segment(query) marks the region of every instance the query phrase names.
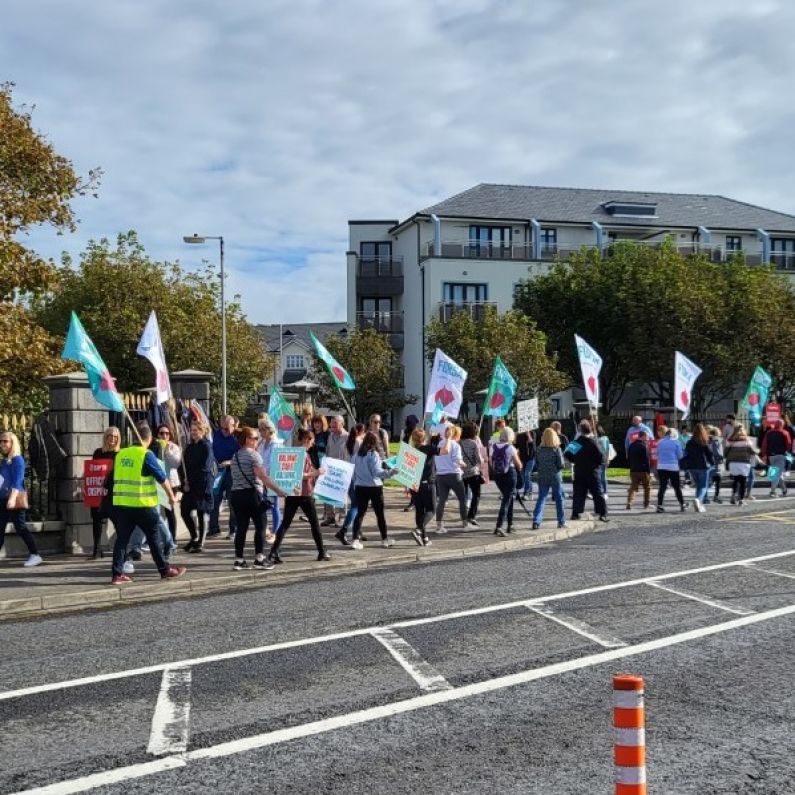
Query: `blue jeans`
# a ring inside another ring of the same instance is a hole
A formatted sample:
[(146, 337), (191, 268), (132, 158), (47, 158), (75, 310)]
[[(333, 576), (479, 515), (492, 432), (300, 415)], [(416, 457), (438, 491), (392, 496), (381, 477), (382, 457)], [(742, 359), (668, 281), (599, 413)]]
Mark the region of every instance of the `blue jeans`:
[[(232, 485), (231, 468), (225, 467), (220, 488), (213, 495), (213, 508), (210, 515), (209, 532), (215, 533), (220, 531), (219, 518), (219, 514), (222, 500), (229, 497)], [(229, 514), (229, 534), (235, 535), (237, 527), (234, 512), (230, 507)]]
[(695, 490), (695, 498), (703, 503), (705, 501), (708, 487), (708, 469), (691, 469), (690, 474)]
[(343, 521), (343, 528), (351, 529), (352, 528), (358, 513), (358, 506), (355, 497), (355, 489), (353, 485), (353, 481), (351, 481), (351, 485), (348, 492), (350, 502), (350, 506)]
[(602, 465), (599, 469), (598, 475), (602, 490), (603, 495), (607, 499), (608, 492), (607, 475), (606, 473), (607, 469), (607, 465)]
[(278, 530), (281, 523), (281, 510), (278, 496), (268, 496), (272, 503), (271, 512), (272, 526), (274, 535)]
[(516, 489), (517, 479), (517, 471), (512, 467), (505, 473), (500, 473), (495, 476), (495, 481), (501, 493), (501, 500), (499, 508), (496, 526), (500, 528), (507, 517), (508, 528), (512, 526), (513, 520), (514, 494)]
[(26, 545), (30, 555), (38, 554), (37, 547), (33, 536), (26, 524), (26, 511), (22, 509), (13, 510), (9, 511), (6, 507), (7, 500), (7, 496), (1, 498), (0, 511), (0, 550), (3, 547), (6, 533), (6, 526), (9, 521), (13, 523), (16, 533), (23, 541)]
[(532, 496), (533, 487), (532, 474), (535, 464), (535, 459), (530, 459), (525, 464), (522, 471), (522, 480), (523, 490), (522, 497)]
[(542, 520), (544, 508), (549, 494), (551, 493), (555, 501), (557, 520), (558, 524), (565, 524), (565, 515), (564, 498), (562, 482), (557, 482), (552, 485), (538, 485), (538, 494), (533, 514), (533, 524), (540, 524)]
[[(160, 513), (158, 508), (159, 521), (156, 530), (156, 537), (159, 548), (164, 557), (168, 557), (171, 551), (176, 545), (173, 539), (166, 523)], [(128, 551), (134, 551), (140, 552), (145, 539), (145, 534), (141, 527), (136, 526), (131, 535), (128, 546)]]

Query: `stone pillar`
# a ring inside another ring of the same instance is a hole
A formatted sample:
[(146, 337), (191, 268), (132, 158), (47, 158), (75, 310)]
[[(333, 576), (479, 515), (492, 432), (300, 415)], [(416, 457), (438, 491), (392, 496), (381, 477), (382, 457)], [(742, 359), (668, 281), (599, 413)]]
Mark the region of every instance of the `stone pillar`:
[(170, 379), (174, 398), (184, 400), (192, 399), (197, 400), (209, 418), (210, 414), (210, 383), (215, 380), (215, 376), (209, 372), (189, 369), (170, 373)]
[(50, 391), (50, 421), (68, 457), (59, 470), (57, 486), (57, 498), (63, 519), (66, 523), (65, 542), (65, 553), (79, 554), (92, 549), (93, 543), (90, 510), (82, 504), (82, 492), (83, 462), (91, 456), (97, 447), (101, 447), (103, 432), (109, 422), (109, 411), (95, 400), (90, 390), (88, 379), (84, 371), (43, 378)]

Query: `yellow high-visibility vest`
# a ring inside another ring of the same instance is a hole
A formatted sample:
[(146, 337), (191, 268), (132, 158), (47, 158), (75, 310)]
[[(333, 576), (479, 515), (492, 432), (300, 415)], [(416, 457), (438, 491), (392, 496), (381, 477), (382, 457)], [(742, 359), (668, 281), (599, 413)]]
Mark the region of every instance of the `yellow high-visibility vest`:
[(139, 508), (148, 507), (158, 507), (158, 498), (156, 482), (153, 476), (141, 474), (144, 461), (147, 450), (139, 446), (122, 448), (118, 453), (114, 465), (113, 506)]

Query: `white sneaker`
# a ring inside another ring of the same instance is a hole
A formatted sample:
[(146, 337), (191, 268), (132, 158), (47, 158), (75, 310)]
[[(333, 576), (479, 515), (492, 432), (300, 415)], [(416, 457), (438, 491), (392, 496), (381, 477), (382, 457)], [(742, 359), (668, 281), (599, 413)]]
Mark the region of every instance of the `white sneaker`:
[(130, 575), (134, 573), (135, 569), (133, 563), (130, 561), (126, 561), (123, 565), (123, 574)]
[(438, 534), (445, 534), (448, 532), (446, 527), (443, 525), (438, 525), (435, 532)]
[(31, 554), (27, 559), (23, 565), (25, 567), (34, 567), (40, 565), (43, 561), (42, 557), (37, 554)]
[(352, 540), (351, 547), (356, 550), (361, 550), (363, 549), (363, 545), (361, 541), (357, 538), (357, 539)]
[(393, 547), (395, 543), (393, 539), (389, 538), (385, 538), (384, 540), (383, 538), (381, 544), (383, 548), (388, 548)]
[(705, 509), (702, 503), (699, 499), (695, 499), (694, 502), (694, 508), (696, 511), (701, 513), (705, 512)]

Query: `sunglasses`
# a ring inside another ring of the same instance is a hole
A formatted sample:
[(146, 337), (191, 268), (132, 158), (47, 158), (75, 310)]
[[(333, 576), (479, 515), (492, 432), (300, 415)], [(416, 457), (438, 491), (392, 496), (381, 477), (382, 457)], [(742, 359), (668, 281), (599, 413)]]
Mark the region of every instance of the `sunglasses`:
[(158, 437), (169, 437), (172, 435), (168, 432), (159, 432), (158, 435)]

